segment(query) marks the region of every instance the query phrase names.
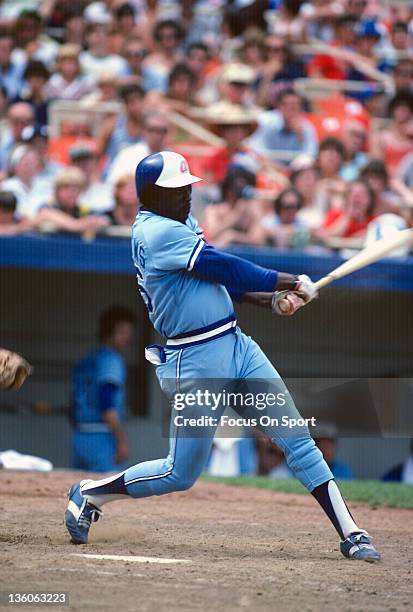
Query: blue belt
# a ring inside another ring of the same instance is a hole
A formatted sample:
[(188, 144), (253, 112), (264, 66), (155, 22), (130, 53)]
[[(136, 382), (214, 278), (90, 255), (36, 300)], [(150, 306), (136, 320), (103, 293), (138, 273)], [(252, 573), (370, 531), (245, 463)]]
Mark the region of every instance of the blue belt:
[[(235, 315), (231, 316), (216, 322), (208, 326), (196, 330), (167, 339), (165, 348), (172, 349), (180, 349), (205, 343), (212, 340), (226, 335), (230, 333), (235, 333), (237, 322)], [(166, 362), (164, 347), (158, 344), (153, 344), (145, 347), (145, 356), (147, 360), (156, 365)]]

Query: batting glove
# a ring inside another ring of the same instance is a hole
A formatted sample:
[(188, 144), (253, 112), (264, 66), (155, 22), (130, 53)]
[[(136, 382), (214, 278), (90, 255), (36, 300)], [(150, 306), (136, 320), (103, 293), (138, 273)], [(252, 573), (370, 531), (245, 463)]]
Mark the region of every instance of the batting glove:
[[(296, 293), (289, 290), (282, 291), (277, 291), (273, 294), (272, 301), (272, 313), (282, 316), (292, 316), (297, 310), (306, 305), (306, 301)], [(282, 307), (279, 305), (282, 301)]]
[(311, 280), (309, 276), (304, 274), (298, 276), (298, 281), (293, 291), (300, 297), (303, 299), (306, 304), (318, 297), (318, 293), (317, 289), (314, 284)]

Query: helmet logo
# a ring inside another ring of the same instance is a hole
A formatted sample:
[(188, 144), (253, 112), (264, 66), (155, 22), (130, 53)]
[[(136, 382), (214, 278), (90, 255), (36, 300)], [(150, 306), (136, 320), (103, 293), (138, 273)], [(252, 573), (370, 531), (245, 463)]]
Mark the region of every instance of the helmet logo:
[(189, 172), (189, 169), (187, 164), (183, 159), (180, 164), (180, 169), (181, 173), (185, 173)]

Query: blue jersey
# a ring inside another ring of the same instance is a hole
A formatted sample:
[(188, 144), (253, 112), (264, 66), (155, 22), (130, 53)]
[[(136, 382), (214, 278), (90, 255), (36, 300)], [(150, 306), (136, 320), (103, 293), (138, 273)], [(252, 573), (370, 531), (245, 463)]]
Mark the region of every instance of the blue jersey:
[(107, 382), (116, 385), (111, 408), (116, 409), (120, 418), (123, 418), (125, 394), (126, 368), (122, 356), (116, 351), (107, 347), (102, 347), (87, 355), (74, 366), (72, 376), (73, 410), (73, 418), (76, 424), (89, 423), (100, 423), (104, 422), (102, 411), (100, 406), (99, 387)]
[(205, 245), (201, 231), (195, 219), (190, 215), (184, 224), (169, 218), (163, 217), (142, 209), (134, 222), (132, 237), (132, 254), (137, 273), (138, 287), (148, 309), (150, 319), (157, 331), (168, 339), (196, 330), (202, 329), (233, 315), (233, 304), (227, 289), (221, 284), (209, 282), (196, 278), (190, 273), (200, 253)]

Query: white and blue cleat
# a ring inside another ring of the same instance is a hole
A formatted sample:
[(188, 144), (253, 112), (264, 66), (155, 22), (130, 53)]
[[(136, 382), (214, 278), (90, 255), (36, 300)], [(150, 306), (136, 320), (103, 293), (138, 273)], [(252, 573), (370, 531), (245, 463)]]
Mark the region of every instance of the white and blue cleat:
[(87, 544), (89, 532), (92, 522), (96, 522), (102, 514), (101, 510), (87, 501), (81, 492), (81, 486), (88, 481), (85, 480), (74, 483), (70, 489), (68, 494), (69, 500), (65, 516), (65, 525), (71, 537), (71, 541), (75, 544)]
[(379, 561), (381, 557), (380, 553), (373, 547), (371, 536), (366, 532), (361, 532), (352, 534), (339, 544), (341, 552), (346, 558), (365, 561), (371, 563)]

